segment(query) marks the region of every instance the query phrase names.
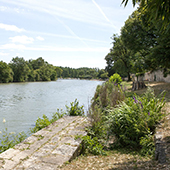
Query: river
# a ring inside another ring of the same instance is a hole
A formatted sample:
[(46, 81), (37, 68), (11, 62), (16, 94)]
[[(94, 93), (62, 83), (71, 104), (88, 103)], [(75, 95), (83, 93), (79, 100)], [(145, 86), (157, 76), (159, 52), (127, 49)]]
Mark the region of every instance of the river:
[[(26, 134), (30, 128), (34, 127), (36, 119), (44, 114), (51, 118), (52, 114), (56, 112), (58, 108), (65, 110), (65, 105), (70, 106), (70, 102), (72, 102), (77, 98), (80, 104), (80, 105), (84, 105), (85, 112), (87, 112), (91, 99), (95, 92), (97, 86), (104, 82), (100, 81), (80, 80), (72, 79), (58, 79), (57, 81), (45, 82), (35, 82), (0, 84), (0, 132), (7, 126), (9, 132), (19, 132), (24, 131)], [(3, 117), (6, 121), (6, 123), (3, 123)]]

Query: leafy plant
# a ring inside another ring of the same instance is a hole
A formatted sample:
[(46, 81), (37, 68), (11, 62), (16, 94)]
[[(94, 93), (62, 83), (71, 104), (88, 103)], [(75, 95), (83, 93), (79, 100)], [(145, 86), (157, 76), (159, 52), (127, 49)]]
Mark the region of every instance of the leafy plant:
[(118, 101), (120, 101), (124, 100), (125, 96), (125, 95), (121, 87), (122, 86), (117, 86), (117, 85), (111, 82), (107, 82), (97, 86), (95, 94), (92, 100), (92, 103), (91, 108), (94, 112), (94, 108), (96, 105), (103, 110), (107, 109), (105, 108), (113, 107), (118, 104)]
[(66, 106), (67, 111), (66, 112), (61, 109), (62, 110), (57, 109), (57, 112), (52, 115), (52, 119), (50, 120), (44, 113), (42, 118), (38, 118), (36, 121), (35, 127), (31, 129), (30, 128), (31, 133), (34, 133), (46, 127), (52, 123), (63, 117), (64, 115), (75, 116), (82, 116), (84, 115), (84, 111), (83, 106), (79, 106), (79, 103), (76, 98), (75, 101), (70, 103), (72, 107)]
[(44, 113), (42, 118), (38, 118), (36, 121), (35, 127), (31, 129), (31, 132), (34, 133), (46, 127), (51, 124), (51, 123), (48, 117), (47, 117)]
[(106, 155), (106, 154), (103, 149), (103, 145), (100, 144), (97, 137), (92, 138), (90, 135), (89, 135), (82, 137), (83, 141), (83, 142), (81, 146), (82, 146), (82, 153), (85, 154), (90, 153), (96, 155)]
[(70, 116), (84, 116), (84, 111), (83, 107), (85, 106), (79, 106), (79, 103), (77, 99), (75, 99), (75, 101), (70, 103), (71, 105), (71, 107), (70, 107), (66, 105), (67, 110), (67, 114)]
[(61, 112), (58, 108), (57, 111), (57, 112), (52, 115), (52, 119), (49, 121), (52, 123), (63, 117), (65, 114), (66, 116), (66, 112), (64, 112), (61, 108)]
[(119, 84), (119, 86), (122, 81), (121, 76), (118, 74), (117, 73), (113, 74), (109, 79), (109, 82), (114, 82), (115, 84)]
[(140, 152), (142, 155), (153, 155), (155, 150), (154, 141), (154, 136), (151, 132), (151, 134), (149, 134), (143, 137), (141, 137), (140, 142), (140, 144), (142, 148)]
[[(14, 147), (17, 144), (23, 141), (27, 136), (24, 132), (22, 132), (17, 134), (14, 132), (10, 132), (9, 134), (7, 127), (5, 127), (5, 129), (1, 132), (0, 130), (0, 153), (1, 153), (5, 151), (10, 148)], [(3, 120), (4, 126), (6, 122), (6, 121), (4, 118)]]
[(164, 100), (164, 96), (162, 100), (156, 98), (153, 92), (151, 94), (151, 89), (147, 89), (149, 90), (141, 97), (135, 96), (132, 98), (127, 98), (124, 102), (120, 102), (120, 104), (116, 107), (118, 108), (110, 109), (109, 112), (107, 124), (108, 122), (110, 125), (108, 130), (109, 132), (109, 136), (115, 136), (117, 142), (120, 146), (127, 147), (139, 148), (140, 146), (143, 150), (143, 153), (146, 146), (149, 138), (147, 137), (151, 134), (154, 134), (156, 126), (164, 116), (164, 115), (161, 111), (165, 103)]

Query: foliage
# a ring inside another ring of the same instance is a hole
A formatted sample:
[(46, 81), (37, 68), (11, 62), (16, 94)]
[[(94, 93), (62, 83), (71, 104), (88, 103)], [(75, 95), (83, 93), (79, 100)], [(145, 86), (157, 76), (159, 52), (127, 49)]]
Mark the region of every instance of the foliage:
[(149, 134), (143, 137), (141, 137), (140, 141), (140, 145), (142, 148), (140, 152), (142, 155), (153, 155), (155, 150), (154, 140), (154, 136), (151, 134)]
[(64, 67), (60, 67), (63, 71), (61, 75), (62, 78), (69, 78), (67, 77), (73, 78), (88, 79), (106, 79), (107, 77), (107, 71), (106, 71), (103, 69), (99, 70), (101, 69), (95, 68), (90, 68), (84, 67), (76, 69), (74, 68)]
[(51, 124), (51, 123), (48, 117), (47, 117), (44, 113), (42, 118), (38, 118), (36, 121), (35, 127), (31, 129), (31, 132), (34, 133), (46, 127)]
[(82, 154), (85, 154), (90, 153), (96, 155), (106, 155), (106, 154), (103, 149), (103, 145), (99, 143), (98, 138), (96, 137), (93, 138), (89, 135), (82, 137), (83, 141), (82, 145), (81, 143), (82, 149)]
[[(166, 32), (168, 32), (170, 28), (170, 15), (169, 13), (170, 9), (170, 5), (169, 1), (165, 0), (133, 0), (132, 1), (134, 7), (137, 4), (139, 4), (139, 7), (145, 11), (149, 11), (147, 12), (149, 13), (147, 18), (149, 21), (153, 21), (151, 22), (156, 25), (156, 24), (160, 22), (162, 24), (161, 29), (161, 30), (163, 33), (166, 29)], [(128, 0), (122, 0), (122, 4), (124, 3), (126, 7)]]
[(49, 121), (52, 123), (56, 121), (66, 115), (66, 111), (65, 113), (61, 108), (61, 110), (57, 109), (57, 112), (52, 115), (52, 119)]
[(97, 106), (99, 106), (97, 107), (102, 109), (102, 111), (105, 110), (106, 107), (113, 107), (118, 104), (118, 101), (120, 101), (124, 100), (125, 97), (124, 92), (122, 86), (118, 86), (115, 84), (108, 81), (107, 82), (97, 86), (95, 94), (92, 100), (92, 104), (91, 107), (94, 112), (96, 104)]
[(119, 84), (123, 81), (122, 80), (119, 74), (116, 73), (114, 74), (109, 78), (109, 82), (113, 82), (119, 85), (121, 85)]
[(135, 96), (132, 98), (127, 98), (124, 102), (120, 102), (120, 104), (116, 107), (118, 108), (110, 109), (109, 112), (107, 119), (108, 117), (108, 122), (110, 125), (108, 131), (109, 129), (109, 135), (111, 136), (115, 135), (117, 142), (120, 146), (127, 147), (137, 148), (143, 146), (143, 153), (146, 145), (149, 140), (146, 137), (150, 134), (154, 134), (156, 126), (163, 117), (164, 115), (161, 111), (165, 103), (164, 98), (161, 100), (155, 97), (154, 93), (153, 93), (150, 88), (142, 97)]
[(11, 63), (10, 61), (9, 65), (2, 61), (0, 61), (0, 83), (17, 82), (21, 82), (48, 81), (54, 81), (59, 77), (66, 78), (70, 78), (91, 79), (106, 79), (108, 78), (107, 74), (109, 74), (104, 69), (92, 68), (87, 68), (87, 67), (75, 69), (75, 68), (64, 67), (60, 67), (54, 66), (46, 61), (41, 57), (38, 58), (34, 60), (31, 59), (27, 61), (22, 57), (21, 58), (17, 57), (13, 58), (12, 57)]
[(29, 68), (26, 61), (25, 62), (24, 58), (15, 57), (17, 58), (13, 58), (11, 62), (10, 61), (9, 65), (13, 71), (14, 72), (13, 79), (14, 82), (23, 82), (27, 81), (28, 78)]
[[(128, 49), (123, 43), (121, 36), (116, 35), (114, 34), (112, 38), (113, 40), (113, 47), (110, 49), (110, 53), (107, 54), (105, 58), (106, 62), (111, 64), (111, 62), (113, 67), (117, 67), (118, 69), (116, 70), (118, 74), (122, 74), (123, 74), (128, 76), (128, 80), (130, 80), (130, 73), (132, 73), (133, 66), (133, 62), (134, 56), (131, 50)], [(122, 68), (124, 68), (123, 70), (124, 72), (122, 73)], [(110, 60), (112, 61), (107, 61)]]
[(120, 86), (118, 86), (113, 83), (108, 81), (109, 82), (106, 82), (101, 85), (97, 86), (95, 94), (92, 100), (92, 102), (91, 106), (89, 110), (89, 115), (91, 122), (91, 126), (87, 128), (88, 136), (87, 136), (83, 138), (85, 147), (86, 148), (83, 148), (88, 150), (84, 152), (86, 153), (86, 152), (94, 154), (105, 154), (105, 152), (103, 148), (105, 147), (107, 138), (107, 133), (108, 125), (106, 122), (106, 117), (108, 113), (107, 110), (108, 108), (113, 107), (118, 104), (118, 101), (124, 99), (124, 95), (123, 91)]
[[(19, 143), (20, 143), (27, 137), (25, 133), (23, 132), (16, 134), (14, 133), (16, 132), (10, 132), (9, 134), (7, 127), (5, 127), (5, 129), (1, 132), (0, 133), (0, 153), (1, 153), (14, 146)], [(3, 122), (5, 126), (5, 121), (6, 123), (5, 118), (3, 121)]]
[(6, 83), (14, 81), (13, 80), (13, 72), (11, 68), (10, 69), (9, 65), (2, 61), (0, 61), (0, 83)]
[(76, 98), (75, 101), (70, 103), (71, 107), (70, 107), (66, 105), (67, 110), (67, 114), (70, 116), (84, 116), (84, 111), (83, 107), (85, 106), (79, 106), (79, 102)]
[(61, 109), (62, 110), (57, 109), (57, 112), (52, 115), (52, 119), (49, 119), (44, 113), (42, 118), (38, 118), (36, 121), (35, 126), (34, 128), (30, 129), (31, 133), (34, 133), (46, 127), (52, 123), (56, 121), (66, 115), (73, 116), (82, 116), (84, 115), (84, 111), (83, 106), (79, 106), (79, 103), (77, 99), (75, 99), (75, 101), (70, 103), (72, 107), (66, 106), (67, 111), (66, 112)]

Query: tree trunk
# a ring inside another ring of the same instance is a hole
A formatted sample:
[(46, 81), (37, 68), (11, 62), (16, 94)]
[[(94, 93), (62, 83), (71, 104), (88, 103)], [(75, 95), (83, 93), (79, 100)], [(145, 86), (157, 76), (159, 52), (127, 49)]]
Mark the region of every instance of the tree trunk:
[(128, 73), (128, 81), (131, 81), (130, 73)]

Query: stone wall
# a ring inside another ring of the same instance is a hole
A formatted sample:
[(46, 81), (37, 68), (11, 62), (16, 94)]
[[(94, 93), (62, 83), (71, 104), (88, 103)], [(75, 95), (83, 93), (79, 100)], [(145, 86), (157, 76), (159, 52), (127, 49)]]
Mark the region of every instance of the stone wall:
[(169, 75), (166, 77), (163, 76), (163, 72), (160, 70), (156, 71), (155, 71), (151, 73), (149, 72), (145, 73), (144, 77), (143, 78), (144, 80), (153, 81), (160, 81), (169, 82), (170, 84), (170, 75)]
[(77, 156), (80, 152), (80, 145), (83, 140), (79, 137), (86, 135), (85, 127), (88, 126), (87, 118), (83, 117), (75, 116), (76, 117), (67, 116), (62, 118), (45, 128), (32, 135), (26, 139), (21, 143), (10, 149), (0, 154), (0, 169), (7, 170), (44, 170), (49, 169), (47, 170), (52, 170), (56, 169), (64, 163), (71, 160)]

